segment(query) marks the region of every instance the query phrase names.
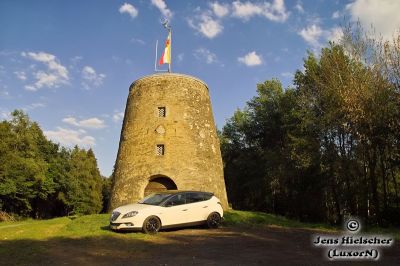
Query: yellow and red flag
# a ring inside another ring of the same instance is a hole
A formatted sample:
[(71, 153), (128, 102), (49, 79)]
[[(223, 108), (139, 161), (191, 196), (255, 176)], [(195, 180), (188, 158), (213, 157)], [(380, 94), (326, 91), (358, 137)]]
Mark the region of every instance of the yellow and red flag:
[(171, 60), (171, 32), (169, 32), (166, 42), (165, 48), (161, 58), (160, 57), (159, 63), (160, 65), (165, 64), (170, 64)]

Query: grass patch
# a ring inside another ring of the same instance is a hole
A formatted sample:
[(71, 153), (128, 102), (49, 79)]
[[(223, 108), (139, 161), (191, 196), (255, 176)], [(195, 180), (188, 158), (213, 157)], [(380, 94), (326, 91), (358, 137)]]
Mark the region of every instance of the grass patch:
[[(333, 226), (325, 224), (317, 223), (304, 223), (299, 221), (286, 218), (287, 217), (260, 212), (241, 211), (235, 210), (230, 210), (225, 212), (224, 216), (225, 220), (224, 223), (228, 226), (243, 226), (247, 227), (262, 226), (277, 226), (285, 228), (292, 228), (311, 229), (336, 232), (342, 230), (342, 227), (338, 226)], [(393, 237), (397, 240), (400, 240), (400, 228), (392, 227), (387, 228), (373, 227), (363, 228), (362, 232), (367, 234), (382, 235), (388, 235)]]
[(46, 220), (28, 220), (16, 222), (8, 222), (0, 224), (0, 240), (30, 239), (45, 239), (49, 237), (53, 237), (58, 235), (60, 231), (69, 222), (69, 218), (63, 217), (61, 218), (57, 218)]
[(28, 220), (17, 222), (4, 222), (0, 223), (0, 240), (17, 240), (21, 239), (44, 240), (57, 237), (72, 238), (95, 237), (109, 236), (127, 238), (144, 238), (147, 236), (141, 233), (125, 234), (117, 234), (108, 229), (109, 219), (109, 214), (98, 214), (94, 215), (89, 215), (71, 218), (65, 217), (57, 218), (46, 220)]
[[(140, 256), (151, 243), (145, 240), (152, 239), (157, 239), (159, 236), (151, 236), (140, 233), (116, 233), (108, 229), (109, 219), (109, 214), (98, 214), (70, 218), (66, 217), (57, 218), (46, 220), (29, 220), (14, 222), (0, 222), (0, 265), (57, 265), (62, 261), (68, 261), (68, 264), (75, 265), (94, 265), (98, 262), (102, 262), (106, 265), (112, 265), (115, 259), (125, 258), (131, 256), (135, 257)], [(129, 264), (122, 260), (124, 264)]]
[(62, 232), (63, 236), (74, 236), (79, 237), (94, 236), (109, 235), (114, 233), (108, 229), (108, 222), (109, 214), (98, 214), (96, 215), (90, 215), (77, 217), (73, 219), (64, 227)]
[(276, 215), (260, 212), (255, 212), (234, 210), (230, 210), (224, 213), (225, 224), (229, 226), (255, 226), (266, 225), (283, 227), (288, 228), (306, 228), (310, 229), (331, 230), (337, 230), (338, 228), (324, 224), (317, 224), (305, 223), (287, 218), (282, 216)]

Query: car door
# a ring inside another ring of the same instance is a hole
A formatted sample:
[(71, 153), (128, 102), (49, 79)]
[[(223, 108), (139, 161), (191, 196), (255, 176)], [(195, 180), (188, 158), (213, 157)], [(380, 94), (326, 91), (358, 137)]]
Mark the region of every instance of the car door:
[(195, 222), (202, 221), (206, 220), (207, 216), (207, 208), (208, 208), (207, 204), (204, 204), (204, 197), (203, 193), (199, 192), (188, 192), (186, 196), (186, 199), (188, 211), (188, 216), (189, 222)]
[(163, 226), (167, 226), (171, 225), (188, 223), (188, 210), (186, 204), (186, 196), (184, 193), (180, 193), (175, 195), (166, 201), (164, 204), (162, 212), (160, 215), (160, 217)]

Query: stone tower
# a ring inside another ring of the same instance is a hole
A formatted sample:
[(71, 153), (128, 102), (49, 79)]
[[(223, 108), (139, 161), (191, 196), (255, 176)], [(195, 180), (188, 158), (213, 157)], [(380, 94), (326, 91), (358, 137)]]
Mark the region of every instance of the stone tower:
[(199, 79), (185, 75), (173, 73), (165, 73), (146, 76), (135, 81), (130, 87), (120, 139), (119, 149), (115, 165), (113, 186), (110, 204), (110, 209), (125, 204), (134, 203), (150, 193), (169, 189), (211, 191), (220, 199), (224, 209), (228, 207), (223, 171), (219, 140), (216, 131), (207, 84)]

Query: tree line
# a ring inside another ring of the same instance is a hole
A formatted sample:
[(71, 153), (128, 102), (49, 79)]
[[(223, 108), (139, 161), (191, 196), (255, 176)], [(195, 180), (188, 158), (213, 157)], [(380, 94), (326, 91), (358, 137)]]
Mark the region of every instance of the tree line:
[(47, 140), (38, 124), (31, 121), (27, 115), (21, 110), (15, 110), (11, 115), (11, 119), (0, 122), (0, 210), (20, 217), (46, 218), (76, 214), (86, 214), (99, 213), (103, 208), (104, 203), (107, 199), (109, 191), (110, 181), (101, 176), (97, 166), (97, 162), (93, 151), (81, 149), (76, 146), (72, 149), (67, 149)]
[(331, 43), (317, 55), (310, 51), (304, 61), (304, 69), (294, 73), (294, 86), (284, 89), (279, 80), (272, 79), (257, 85), (257, 95), (249, 101), (243, 109), (238, 109), (225, 125), (220, 135), (228, 197), (234, 208), (264, 211), (296, 218), (305, 221), (339, 223), (349, 215), (357, 215), (370, 224), (388, 225), (399, 224), (400, 216), (400, 34), (388, 42), (373, 38), (358, 28), (352, 31), (347, 29), (340, 44)]

